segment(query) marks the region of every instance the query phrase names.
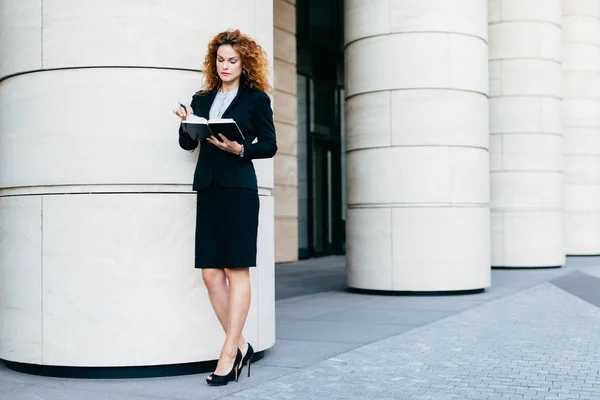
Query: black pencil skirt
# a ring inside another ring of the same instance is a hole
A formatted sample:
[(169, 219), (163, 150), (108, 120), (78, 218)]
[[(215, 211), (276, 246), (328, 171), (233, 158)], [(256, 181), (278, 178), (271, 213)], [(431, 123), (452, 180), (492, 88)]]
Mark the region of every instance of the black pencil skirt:
[(197, 205), (195, 251), (195, 268), (246, 268), (256, 266), (259, 201), (258, 192), (252, 189), (223, 187), (213, 182), (210, 186), (197, 192)]

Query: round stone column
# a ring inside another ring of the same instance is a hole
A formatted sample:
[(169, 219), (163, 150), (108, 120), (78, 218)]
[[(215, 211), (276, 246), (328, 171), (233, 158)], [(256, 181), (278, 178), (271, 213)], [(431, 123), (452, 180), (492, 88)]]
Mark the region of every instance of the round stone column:
[(561, 0), (491, 0), (489, 13), (490, 95), (491, 202), (492, 220), (492, 265), (500, 267), (551, 267), (563, 265), (565, 261), (562, 190), (563, 178), (563, 145), (561, 107)]
[[(199, 270), (194, 270), (195, 193), (190, 190), (198, 151), (189, 153), (178, 147), (178, 119), (171, 113), (180, 101), (189, 102), (192, 94), (201, 87), (201, 66), (209, 39), (219, 31), (235, 26), (258, 39), (269, 54), (273, 54), (272, 0), (218, 2), (184, 0), (173, 7), (169, 2), (151, 5), (144, 1), (77, 2), (56, 0), (31, 2), (0, 2), (0, 163), (0, 358), (14, 362), (58, 366), (139, 366), (195, 362), (217, 359), (224, 335), (213, 312)], [(273, 178), (272, 160), (257, 162), (261, 204), (258, 267), (251, 272), (253, 296), (245, 334), (259, 351), (274, 345)]]
[(563, 0), (563, 97), (565, 148), (565, 206), (566, 252), (571, 255), (600, 255), (600, 3), (595, 0)]
[(346, 101), (348, 213), (347, 228), (348, 285), (352, 288), (399, 291), (451, 291), (480, 289), (490, 286), (488, 113), (487, 36), (487, 1), (460, 0), (449, 2), (445, 0), (366, 1), (346, 0)]

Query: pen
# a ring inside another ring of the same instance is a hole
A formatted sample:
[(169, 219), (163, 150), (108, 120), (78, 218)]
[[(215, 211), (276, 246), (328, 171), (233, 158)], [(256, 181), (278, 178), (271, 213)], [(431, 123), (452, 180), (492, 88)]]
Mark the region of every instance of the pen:
[[(187, 114), (187, 108), (184, 104), (180, 103), (179, 102), (180, 106), (186, 111)], [(192, 112), (191, 114), (192, 116), (196, 116), (196, 115), (193, 110), (192, 108)]]

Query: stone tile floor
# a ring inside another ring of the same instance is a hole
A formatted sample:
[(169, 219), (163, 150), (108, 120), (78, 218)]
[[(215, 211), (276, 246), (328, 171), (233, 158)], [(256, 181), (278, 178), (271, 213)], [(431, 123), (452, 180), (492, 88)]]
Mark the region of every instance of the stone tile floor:
[(564, 268), (527, 270), (492, 270), (492, 288), (480, 293), (464, 295), (426, 296), (399, 296), (351, 293), (345, 290), (344, 257), (327, 257), (276, 266), (276, 287), (277, 343), (252, 368), (252, 376), (220, 388), (208, 387), (204, 382), (205, 374), (175, 377), (108, 380), (50, 378), (21, 374), (0, 366), (0, 399), (13, 400), (142, 400), (163, 399), (167, 400), (236, 398), (263, 399), (600, 399), (600, 257), (572, 257)]

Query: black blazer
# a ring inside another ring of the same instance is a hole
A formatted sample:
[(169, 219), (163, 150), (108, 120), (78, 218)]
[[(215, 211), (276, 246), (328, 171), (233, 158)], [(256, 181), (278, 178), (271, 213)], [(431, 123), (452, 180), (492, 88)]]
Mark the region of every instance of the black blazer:
[[(194, 175), (193, 190), (200, 190), (209, 186), (213, 180), (220, 186), (246, 188), (257, 190), (257, 179), (252, 159), (272, 158), (277, 152), (276, 136), (269, 96), (264, 92), (240, 86), (236, 96), (221, 118), (233, 118), (244, 134), (245, 141), (239, 143), (244, 145), (244, 156), (235, 155), (220, 149), (207, 142), (200, 144), (200, 152)], [(218, 90), (214, 90), (204, 95), (195, 94), (192, 99), (191, 106), (195, 114), (208, 119), (211, 106)], [(179, 145), (186, 150), (194, 150), (198, 145), (198, 141), (193, 139), (179, 126)], [(252, 143), (256, 137), (257, 143)]]

